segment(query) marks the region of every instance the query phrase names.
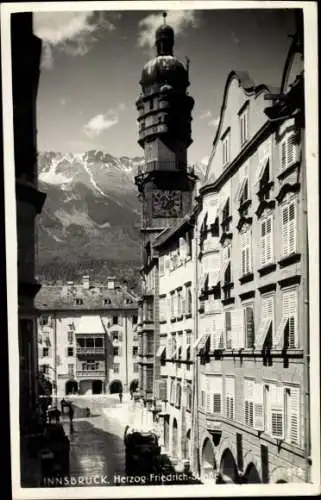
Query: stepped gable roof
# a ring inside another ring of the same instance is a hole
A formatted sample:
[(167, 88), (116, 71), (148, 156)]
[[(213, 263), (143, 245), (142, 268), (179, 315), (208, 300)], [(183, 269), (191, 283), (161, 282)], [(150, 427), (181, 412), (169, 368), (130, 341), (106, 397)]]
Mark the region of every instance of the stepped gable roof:
[(54, 310), (58, 311), (69, 310), (79, 311), (90, 310), (129, 310), (136, 310), (138, 297), (132, 292), (123, 287), (116, 285), (115, 289), (110, 289), (105, 285), (101, 285), (97, 284), (93, 285), (88, 288), (84, 288), (82, 284), (67, 284), (59, 285), (55, 284), (53, 285), (43, 285), (35, 298), (35, 306), (39, 311)]

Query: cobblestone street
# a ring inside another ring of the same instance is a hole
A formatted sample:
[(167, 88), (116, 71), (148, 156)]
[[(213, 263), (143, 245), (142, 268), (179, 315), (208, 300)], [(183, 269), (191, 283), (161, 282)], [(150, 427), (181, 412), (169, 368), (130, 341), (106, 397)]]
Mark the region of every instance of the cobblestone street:
[[(78, 486), (102, 486), (118, 484), (119, 480), (118, 476), (125, 476), (125, 451), (123, 437), (125, 426), (132, 413), (129, 402), (120, 404), (118, 398), (104, 397), (98, 398), (83, 398), (72, 399), (75, 411), (73, 425), (69, 421), (68, 416), (63, 417), (62, 422), (66, 433), (70, 441), (70, 481), (77, 481)], [(110, 417), (102, 412), (106, 408), (110, 409)], [(90, 417), (84, 416), (88, 407), (90, 411)]]

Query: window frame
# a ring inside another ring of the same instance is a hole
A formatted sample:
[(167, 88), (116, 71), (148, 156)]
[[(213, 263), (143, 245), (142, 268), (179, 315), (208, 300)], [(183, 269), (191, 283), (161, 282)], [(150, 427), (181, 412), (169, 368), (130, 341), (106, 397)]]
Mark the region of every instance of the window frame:
[[(284, 258), (296, 253), (297, 251), (297, 226), (298, 218), (297, 201), (297, 197), (292, 197), (284, 202), (280, 207), (281, 237), (281, 258)], [(287, 220), (288, 221), (284, 222), (285, 213), (287, 211)], [(291, 209), (293, 206), (293, 218), (291, 218)], [(290, 244), (292, 239), (292, 245)]]
[[(283, 172), (288, 168), (295, 164), (298, 159), (298, 146), (296, 143), (296, 130), (291, 130), (286, 133), (282, 139), (279, 144), (279, 157), (280, 171)], [(289, 160), (289, 150), (290, 146), (292, 149), (291, 155), (292, 159)]]
[(226, 167), (230, 162), (230, 133), (229, 131), (222, 137), (221, 142), (222, 140), (222, 159), (223, 167)]
[[(274, 215), (270, 214), (260, 221), (260, 266), (262, 267), (270, 264), (274, 262), (274, 231), (273, 216)], [(267, 257), (267, 249), (269, 245), (269, 252), (270, 258)], [(270, 230), (271, 231), (267, 232), (268, 227), (268, 223), (270, 223)], [(265, 226), (264, 230), (265, 234), (263, 236), (263, 227)]]
[(243, 147), (249, 139), (249, 107), (247, 104), (243, 110), (239, 113), (239, 117), (240, 137), (240, 143), (241, 147)]
[[(72, 346), (68, 346), (67, 349), (67, 357), (73, 357), (74, 355), (74, 347)], [(69, 353), (72, 352), (72, 354)]]

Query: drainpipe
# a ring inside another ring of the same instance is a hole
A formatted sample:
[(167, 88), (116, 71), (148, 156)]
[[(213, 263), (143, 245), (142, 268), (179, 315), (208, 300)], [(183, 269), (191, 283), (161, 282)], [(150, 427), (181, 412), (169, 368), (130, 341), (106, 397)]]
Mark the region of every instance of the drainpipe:
[[(193, 398), (193, 424), (192, 428), (194, 429), (193, 444), (193, 470), (196, 466), (196, 471), (200, 476), (199, 434), (198, 401), (199, 401), (198, 392), (198, 380), (199, 376), (198, 371), (198, 359), (193, 348), (193, 386), (192, 390)], [(197, 220), (194, 225), (194, 249), (193, 247), (195, 261), (194, 272), (194, 340), (194, 344), (198, 336), (198, 263), (197, 251), (198, 245), (198, 237)]]
[(125, 391), (123, 392), (127, 392), (128, 388), (128, 341), (127, 322), (127, 315), (125, 315), (125, 354), (126, 372), (125, 387)]
[(57, 317), (55, 312), (53, 313), (54, 329), (54, 372), (55, 388), (54, 393), (55, 399), (55, 403), (57, 406)]
[[(304, 403), (305, 425), (304, 447), (305, 461), (305, 483), (311, 482), (310, 473), (311, 445), (311, 431), (310, 427), (311, 423), (310, 398), (310, 329), (309, 327), (310, 323), (309, 312), (310, 314), (309, 299), (309, 253), (308, 238), (309, 232), (307, 212), (307, 197), (306, 174), (306, 167), (303, 172), (304, 179), (303, 186), (303, 227), (306, 227), (305, 249), (306, 259), (304, 270), (304, 274), (306, 278), (303, 282), (304, 306), (304, 313), (303, 317), (306, 318), (305, 324), (306, 326), (306, 333), (304, 336), (304, 377), (303, 381), (304, 389)], [(301, 162), (304, 157), (305, 148), (302, 148), (302, 153)]]
[(104, 385), (105, 386), (104, 389), (106, 395), (108, 392), (108, 345), (107, 347), (108, 341), (108, 336), (107, 329), (104, 324), (102, 317), (100, 317), (104, 330), (104, 358), (105, 364), (104, 369), (105, 373), (104, 378), (105, 378)]

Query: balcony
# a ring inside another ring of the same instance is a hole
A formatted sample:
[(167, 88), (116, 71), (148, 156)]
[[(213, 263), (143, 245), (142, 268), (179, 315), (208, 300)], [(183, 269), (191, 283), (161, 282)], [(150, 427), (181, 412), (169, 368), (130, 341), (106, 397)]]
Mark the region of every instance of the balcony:
[(76, 372), (76, 376), (80, 378), (84, 377), (88, 378), (105, 377), (105, 371), (103, 370), (81, 370)]
[(97, 347), (91, 346), (93, 347), (86, 346), (88, 347), (77, 347), (76, 351), (78, 355), (79, 354), (83, 354), (85, 355), (90, 354), (88, 355), (95, 354), (104, 354), (105, 350), (105, 348), (103, 347)]

